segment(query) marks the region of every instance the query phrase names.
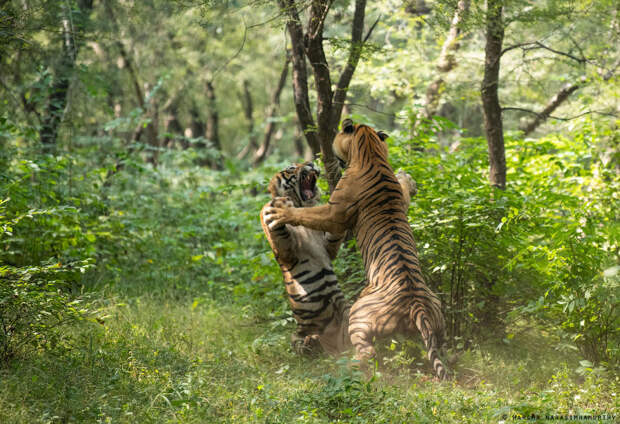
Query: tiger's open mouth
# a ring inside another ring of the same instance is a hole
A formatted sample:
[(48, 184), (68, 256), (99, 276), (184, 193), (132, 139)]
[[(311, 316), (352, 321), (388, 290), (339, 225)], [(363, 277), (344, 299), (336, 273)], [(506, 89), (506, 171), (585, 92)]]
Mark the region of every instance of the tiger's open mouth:
[(302, 201), (307, 201), (313, 199), (316, 195), (316, 187), (317, 177), (314, 172), (310, 172), (302, 171), (300, 178), (300, 196)]

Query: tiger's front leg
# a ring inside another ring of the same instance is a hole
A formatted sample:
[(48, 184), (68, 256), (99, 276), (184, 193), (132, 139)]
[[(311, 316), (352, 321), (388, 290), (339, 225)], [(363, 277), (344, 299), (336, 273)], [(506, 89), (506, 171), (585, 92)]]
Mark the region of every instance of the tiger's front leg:
[(417, 192), (417, 184), (415, 180), (411, 177), (412, 176), (400, 168), (396, 174), (396, 176), (398, 181), (401, 187), (403, 194), (403, 198), (405, 210), (408, 210), (410, 202), (412, 197), (416, 196)]
[(325, 233), (324, 238), (324, 245), (327, 252), (331, 260), (335, 259), (342, 243), (344, 242), (347, 235), (347, 232), (341, 234), (337, 234)]
[(293, 208), (294, 204), (291, 200), (285, 197), (276, 197), (263, 207), (260, 214), (261, 222), (262, 227), (276, 257), (285, 262), (292, 260), (297, 256), (294, 250), (294, 241), (291, 232), (286, 228), (286, 224), (280, 223), (273, 224), (273, 219), (267, 212), (274, 208)]
[(336, 205), (330, 204), (313, 207), (303, 208), (281, 207), (276, 206), (265, 209), (264, 215), (270, 229), (272, 229), (287, 224), (295, 226), (299, 225), (316, 230), (327, 232), (334, 234), (342, 234), (351, 225), (342, 209)]

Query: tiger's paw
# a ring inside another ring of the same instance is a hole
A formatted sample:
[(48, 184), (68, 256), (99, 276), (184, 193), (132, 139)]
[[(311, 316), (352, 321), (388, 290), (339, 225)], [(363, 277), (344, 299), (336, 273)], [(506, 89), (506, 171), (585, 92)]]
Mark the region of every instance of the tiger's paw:
[(307, 356), (315, 356), (324, 351), (320, 343), (318, 335), (314, 334), (315, 335), (309, 335), (302, 338), (298, 338), (298, 336), (294, 336), (292, 341), (292, 345), (293, 349), (297, 354)]
[(396, 175), (399, 182), (402, 186), (407, 188), (411, 197), (413, 197), (417, 194), (418, 190), (417, 189), (417, 185), (416, 181), (412, 178), (410, 174), (406, 172), (402, 169), (399, 169)]
[(281, 202), (277, 199), (284, 199), (292, 204), (287, 198), (276, 198), (271, 202), (276, 202), (276, 204), (267, 206), (264, 210), (263, 215), (264, 221), (271, 232), (287, 224), (296, 225), (293, 224), (291, 215), (294, 208), (287, 205), (282, 205), (278, 203)]
[(274, 199), (269, 202), (269, 206), (276, 208), (293, 208), (294, 204), (290, 198), (286, 197), (275, 197)]

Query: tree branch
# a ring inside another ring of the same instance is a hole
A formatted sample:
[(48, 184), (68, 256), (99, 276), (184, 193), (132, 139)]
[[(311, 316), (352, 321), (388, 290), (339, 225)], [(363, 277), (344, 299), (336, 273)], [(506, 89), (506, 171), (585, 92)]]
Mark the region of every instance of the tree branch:
[(370, 35), (372, 31), (378, 22), (378, 19), (370, 29), (364, 41), (362, 41), (365, 13), (366, 0), (356, 0), (356, 4), (352, 26), (352, 30), (351, 43), (347, 63), (340, 77), (335, 90), (333, 99), (332, 124), (336, 128), (340, 119), (350, 83), (362, 53), (363, 45)]
[[(601, 111), (587, 111), (580, 114), (570, 117), (560, 117), (552, 115), (548, 115), (547, 118), (549, 118), (561, 121), (570, 121), (589, 114), (600, 114), (598, 115), (613, 117), (618, 118), (619, 116), (613, 113)], [(540, 116), (543, 114), (529, 109), (517, 107), (503, 107), (501, 111), (518, 111), (535, 115)]]
[[(568, 99), (570, 95), (586, 84), (586, 78), (582, 77), (576, 82), (571, 84), (567, 84), (562, 87), (558, 93), (554, 96), (540, 113), (527, 110), (521, 110), (525, 112), (533, 113), (537, 116), (528, 123), (520, 127), (526, 136), (531, 133), (547, 119), (550, 118), (560, 120), (567, 120), (574, 119), (589, 113), (597, 113), (595, 112), (588, 112), (572, 118), (566, 118), (554, 117), (551, 114)], [(605, 82), (611, 79), (617, 66), (614, 66), (614, 68), (605, 73), (602, 77)], [(509, 110), (516, 110), (514, 109), (506, 109)]]
[(370, 37), (376, 26), (380, 20), (381, 16), (379, 16), (375, 21), (368, 31), (363, 41), (364, 45), (367, 42)]
[(243, 19), (244, 30), (243, 37), (241, 44), (236, 52), (218, 68), (215, 71), (214, 70), (210, 79), (211, 82), (215, 80), (216, 76), (230, 64), (233, 60), (239, 56), (243, 49), (245, 45), (247, 37), (248, 27)]
[(556, 50), (545, 45), (540, 42), (536, 42), (535, 44), (540, 48), (545, 49), (554, 53), (560, 55), (567, 57), (582, 64), (586, 63), (588, 60), (587, 58), (583, 57), (580, 58), (568, 53)]
[(550, 117), (552, 112), (557, 109), (560, 105), (566, 101), (571, 94), (583, 86), (585, 82), (585, 78), (583, 78), (579, 81), (572, 84), (566, 84), (550, 101), (540, 114), (537, 114), (535, 118), (524, 126), (522, 128), (526, 136), (532, 132), (549, 117)]
[(538, 41), (532, 42), (520, 43), (513, 45), (507, 47), (502, 50), (500, 56), (511, 50), (518, 48), (521, 48), (525, 51), (539, 49), (544, 49), (553, 52), (553, 53), (567, 57), (581, 64), (588, 63), (589, 59), (582, 57), (577, 57), (569, 53), (563, 52), (549, 47)]
[(276, 123), (273, 118), (279, 105), (279, 101), (281, 93), (285, 85), (288, 74), (289, 63), (291, 59), (287, 54), (284, 66), (281, 72), (278, 84), (271, 97), (271, 103), (268, 110), (266, 118), (267, 120), (267, 125), (265, 129), (263, 141), (260, 147), (256, 152), (254, 156), (254, 166), (256, 166), (265, 160), (269, 151), (271, 139), (276, 127)]

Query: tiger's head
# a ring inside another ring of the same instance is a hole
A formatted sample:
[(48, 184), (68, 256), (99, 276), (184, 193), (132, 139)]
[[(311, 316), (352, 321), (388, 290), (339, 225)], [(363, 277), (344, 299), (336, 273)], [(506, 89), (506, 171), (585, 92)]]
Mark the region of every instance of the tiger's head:
[(318, 167), (312, 162), (308, 162), (301, 164), (297, 164), (290, 166), (274, 175), (269, 184), (268, 189), (273, 198), (278, 197), (287, 197), (291, 199), (296, 207), (304, 207), (317, 205), (320, 197), (320, 191), (316, 184), (320, 171)]
[(387, 147), (384, 141), (389, 137), (384, 131), (376, 131), (368, 126), (360, 124), (354, 124), (352, 120), (348, 118), (342, 121), (341, 127), (341, 131), (336, 135), (332, 146), (335, 154), (343, 168), (349, 165), (354, 155), (360, 150), (359, 141), (355, 141), (365, 136), (368, 142), (378, 144), (375, 146), (383, 155), (387, 156)]

